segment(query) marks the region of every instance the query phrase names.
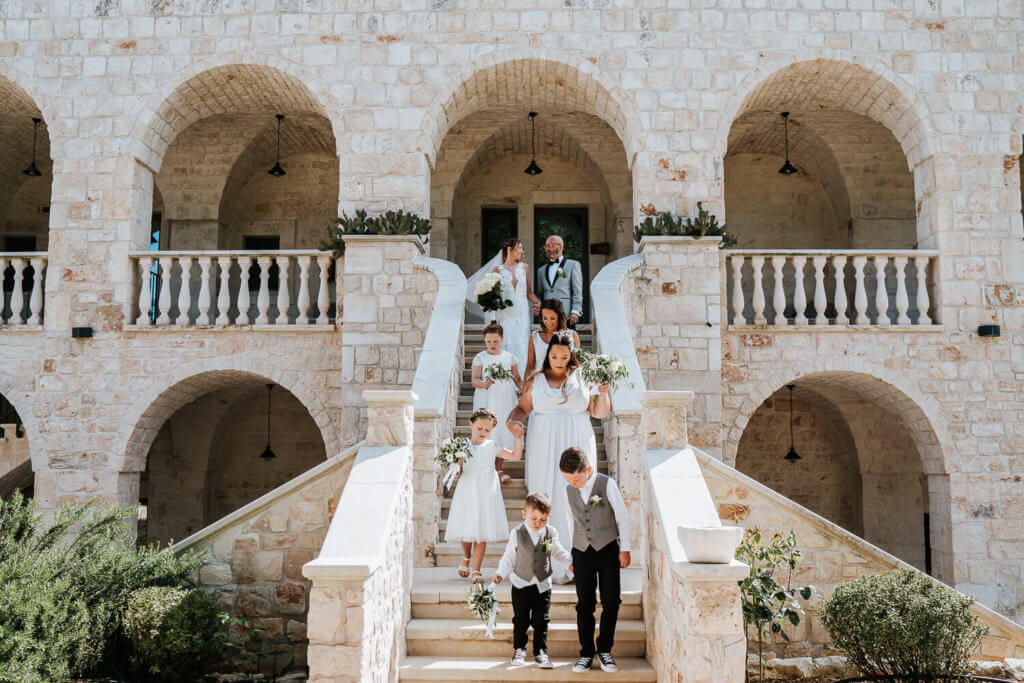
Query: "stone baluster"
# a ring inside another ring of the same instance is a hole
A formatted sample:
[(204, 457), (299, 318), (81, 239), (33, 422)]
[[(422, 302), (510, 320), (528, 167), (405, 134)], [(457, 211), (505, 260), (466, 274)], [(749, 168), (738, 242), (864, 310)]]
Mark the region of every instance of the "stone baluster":
[[(0, 325), (4, 324), (6, 320), (4, 316), (4, 312), (6, 309), (5, 293), (2, 287), (0, 287)], [(0, 257), (0, 284), (2, 284), (9, 261), (9, 258)]]
[(888, 257), (879, 256), (875, 255), (874, 259), (876, 270), (876, 280), (875, 305), (877, 313), (876, 325), (883, 326), (888, 326), (891, 324), (887, 313), (889, 304), (888, 293), (886, 289), (886, 276), (885, 272), (888, 261)]
[(763, 266), (767, 259), (765, 257), (755, 256), (752, 260), (753, 290), (752, 300), (753, 308), (753, 323), (756, 325), (766, 325), (767, 321), (764, 314), (765, 304), (765, 295), (763, 285)]
[(159, 293), (158, 298), (159, 312), (159, 316), (156, 321), (156, 325), (166, 325), (170, 323), (171, 292), (172, 276), (171, 270), (173, 261), (173, 257), (161, 257), (157, 259), (159, 270)]
[(812, 265), (814, 271), (815, 285), (813, 299), (813, 303), (815, 310), (815, 317), (814, 321), (816, 326), (828, 325), (825, 313), (827, 306), (826, 294), (824, 284), (824, 268), (828, 258), (824, 255), (816, 255), (807, 259)]
[(240, 270), (240, 284), (238, 298), (238, 308), (239, 314), (236, 320), (236, 324), (242, 325), (246, 325), (250, 324), (250, 320), (249, 309), (251, 305), (251, 295), (248, 282), (250, 277), (250, 268), (252, 261), (252, 257), (246, 256), (242, 256), (238, 258)]
[(742, 325), (746, 322), (743, 316), (744, 303), (742, 285), (742, 267), (744, 260), (744, 256), (734, 255), (729, 258), (732, 269), (733, 292), (732, 296), (731, 307), (733, 315), (732, 325)]
[(230, 323), (229, 312), (231, 302), (230, 299), (230, 269), (232, 260), (231, 257), (218, 257), (217, 260), (219, 275), (219, 283), (217, 301), (217, 306), (218, 314), (215, 321), (215, 325), (227, 325)]
[(39, 325), (41, 321), (40, 314), (42, 309), (43, 299), (44, 271), (45, 260), (41, 258), (32, 258), (30, 262), (33, 269), (33, 288), (30, 297), (30, 314), (27, 323), (29, 325)]
[(257, 299), (257, 307), (258, 315), (254, 324), (269, 324), (269, 314), (268, 316), (270, 302), (269, 287), (269, 274), (271, 259), (269, 256), (261, 256), (256, 258), (260, 268), (259, 277), (260, 281)]
[(897, 312), (897, 325), (910, 325), (911, 323), (908, 313), (909, 307), (909, 299), (907, 291), (906, 278), (906, 269), (908, 261), (908, 257), (894, 257), (894, 264), (897, 279), (896, 296), (895, 300)]
[(771, 260), (773, 268), (773, 279), (772, 306), (774, 313), (773, 325), (779, 326), (788, 324), (785, 317), (786, 299), (783, 280), (783, 272), (786, 261), (786, 256), (772, 256)]
[(930, 306), (930, 298), (927, 283), (927, 270), (929, 261), (929, 257), (923, 256), (914, 256), (913, 260), (917, 273), (916, 306), (919, 312), (917, 324), (922, 325), (930, 325), (934, 323), (928, 313)]
[(136, 325), (151, 325), (153, 321), (151, 316), (152, 296), (151, 286), (153, 259), (149, 257), (141, 257), (138, 261), (139, 268), (140, 290), (138, 301), (139, 314), (135, 322)]
[(177, 305), (179, 312), (176, 322), (179, 326), (190, 326), (191, 290), (191, 271), (193, 263), (193, 257), (178, 257), (177, 260), (181, 271), (180, 275), (181, 283), (177, 299)]
[(211, 325), (213, 321), (211, 313), (211, 307), (212, 307), (210, 282), (212, 257), (199, 257), (200, 273), (200, 286), (198, 298), (198, 309), (197, 324), (204, 325)]
[(810, 257), (804, 258), (802, 263), (797, 257), (793, 257), (794, 271), (794, 298), (795, 318), (794, 323), (800, 326), (804, 326), (808, 325), (808, 319), (806, 315), (807, 303), (806, 290), (804, 281), (805, 277), (805, 269), (806, 263), (810, 261)]
[(14, 270), (13, 279), (14, 284), (13, 286), (11, 302), (11, 316), (9, 322), (12, 325), (24, 325), (22, 315), (24, 308), (24, 292), (23, 288), (24, 272), (26, 265), (26, 260), (22, 258), (11, 258), (11, 264)]
[(297, 312), (296, 325), (308, 325), (310, 322), (310, 297), (308, 288), (309, 286), (309, 270), (313, 258), (307, 255), (298, 257), (299, 277), (299, 283), (297, 301)]
[(329, 323), (329, 314), (328, 307), (329, 291), (327, 279), (327, 273), (330, 260), (330, 256), (317, 256), (317, 262), (319, 269), (319, 286), (317, 298), (317, 304), (319, 313), (315, 323), (319, 325), (325, 325)]
[(855, 293), (854, 300), (855, 312), (853, 320), (853, 325), (859, 325), (868, 324), (869, 320), (867, 314), (867, 297), (865, 283), (865, 270), (867, 262), (867, 258), (863, 256), (857, 256), (853, 258), (855, 282)]
[(278, 315), (276, 321), (276, 325), (287, 325), (289, 321), (290, 295), (289, 288), (289, 265), (290, 257), (284, 256), (276, 259), (279, 269), (279, 286), (277, 306), (278, 310)]
[(845, 281), (845, 268), (847, 261), (847, 256), (833, 256), (833, 264), (835, 271), (835, 288), (834, 305), (836, 312), (835, 325), (848, 325), (848, 319), (846, 314), (848, 303)]

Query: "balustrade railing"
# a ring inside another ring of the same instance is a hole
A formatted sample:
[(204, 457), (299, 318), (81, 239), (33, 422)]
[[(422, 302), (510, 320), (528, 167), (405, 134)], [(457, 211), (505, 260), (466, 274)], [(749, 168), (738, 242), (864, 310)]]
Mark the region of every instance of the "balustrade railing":
[(43, 316), (45, 270), (47, 266), (47, 252), (10, 252), (0, 254), (0, 273), (2, 273), (2, 300), (0, 300), (0, 320), (4, 326), (42, 326)]
[(175, 251), (136, 252), (131, 255), (135, 275), (137, 308), (130, 314), (127, 323), (142, 326), (227, 326), (250, 325), (297, 326), (330, 324), (336, 318), (336, 294), (335, 258), (329, 253), (320, 251), (289, 250), (276, 252), (222, 251), (189, 252)]
[(727, 311), (730, 325), (818, 327), (825, 326), (925, 326), (939, 323), (931, 309), (936, 298), (934, 289), (938, 252), (918, 250), (892, 251), (726, 250), (722, 261), (727, 287)]

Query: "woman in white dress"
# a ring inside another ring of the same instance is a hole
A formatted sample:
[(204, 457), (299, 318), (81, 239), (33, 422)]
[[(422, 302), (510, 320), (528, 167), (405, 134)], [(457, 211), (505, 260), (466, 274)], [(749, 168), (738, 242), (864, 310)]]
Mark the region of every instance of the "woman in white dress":
[[(552, 335), (558, 332), (569, 332), (567, 319), (561, 301), (556, 299), (547, 299), (542, 302), (540, 310), (540, 330), (535, 330), (531, 333), (528, 351), (528, 372), (532, 373), (541, 370), (546, 354), (548, 344)], [(579, 349), (581, 345), (578, 334), (573, 329), (572, 333), (574, 349)]]
[(563, 451), (570, 447), (580, 448), (586, 455), (590, 465), (596, 469), (596, 439), (590, 420), (606, 416), (610, 410), (609, 386), (605, 384), (596, 387), (583, 382), (570, 336), (562, 332), (551, 337), (541, 371), (525, 383), (519, 403), (508, 418), (509, 428), (513, 435), (523, 434), (523, 420), (529, 415), (529, 431), (526, 437), (526, 475), (528, 492), (546, 492), (552, 499), (551, 522), (557, 530), (560, 538), (572, 538), (565, 482), (559, 470), (559, 460)]

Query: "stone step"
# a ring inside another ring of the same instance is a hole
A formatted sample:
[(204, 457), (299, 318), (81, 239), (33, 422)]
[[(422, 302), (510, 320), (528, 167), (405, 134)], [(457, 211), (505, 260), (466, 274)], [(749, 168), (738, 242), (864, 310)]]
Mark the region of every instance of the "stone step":
[[(506, 460), (503, 465), (503, 471), (514, 479), (525, 479), (525, 463), (522, 461), (512, 461)], [(609, 465), (603, 451), (599, 445), (597, 456), (598, 471), (605, 474), (609, 474)]]
[[(464, 326), (464, 330), (467, 334), (472, 333), (481, 334), (486, 325), (482, 323), (466, 323)], [(576, 328), (577, 332), (582, 334), (584, 332), (591, 333), (593, 330), (593, 323), (579, 323)]]
[[(504, 503), (506, 512), (506, 516), (509, 522), (521, 522), (524, 499), (519, 499), (505, 498)], [(443, 498), (441, 502), (441, 515), (447, 520), (448, 514), (451, 506), (452, 498)]]
[[(437, 567), (457, 567), (462, 556), (462, 552), (460, 543), (438, 542), (434, 550)], [(504, 549), (505, 542), (487, 543), (482, 570), (487, 577), (487, 570), (493, 572), (497, 567)]]
[[(399, 679), (403, 681), (436, 681), (440, 680), (463, 681), (580, 681), (582, 676), (571, 672), (576, 657), (554, 661), (554, 669), (546, 670), (538, 669), (532, 659), (532, 651), (528, 651), (527, 665), (522, 667), (510, 666), (511, 650), (503, 657), (444, 657), (414, 656), (406, 657), (400, 666)], [(602, 681), (657, 681), (656, 673), (645, 659), (637, 657), (616, 657), (619, 671), (615, 673), (605, 673), (595, 668), (595, 675)]]
[[(512, 657), (512, 638), (511, 607), (501, 613), (492, 638), (487, 638), (485, 625), (474, 617), (463, 619), (413, 619), (408, 623), (406, 631), (408, 652), (409, 656), (442, 655), (449, 657)], [(575, 661), (579, 651), (579, 645), (575, 621), (554, 620), (550, 623), (548, 635), (548, 652), (550, 657)], [(620, 619), (617, 624), (613, 653), (620, 657), (644, 657), (646, 650), (646, 633), (643, 621)]]

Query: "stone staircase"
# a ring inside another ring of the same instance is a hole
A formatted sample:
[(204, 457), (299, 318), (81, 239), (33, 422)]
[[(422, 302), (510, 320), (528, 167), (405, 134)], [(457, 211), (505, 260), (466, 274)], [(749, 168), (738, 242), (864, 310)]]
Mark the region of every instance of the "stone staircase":
[[(552, 681), (575, 680), (579, 677), (570, 670), (579, 654), (575, 622), (575, 586), (553, 586), (548, 646), (555, 668), (547, 671), (536, 668), (532, 661), (532, 650), (528, 649), (527, 666), (515, 669), (508, 664), (512, 653), (512, 611), (509, 584), (504, 584), (496, 590), (502, 612), (493, 639), (488, 638), (483, 624), (467, 611), (464, 600), (471, 584), (457, 576), (456, 570), (461, 554), (460, 544), (440, 542), (436, 547), (437, 567), (415, 569), (412, 591), (412, 618), (407, 627), (407, 656), (403, 662), (400, 677), (404, 681), (448, 680), (479, 681)], [(603, 680), (626, 681), (655, 681), (655, 673), (646, 660), (646, 636), (642, 604), (642, 576), (640, 567), (623, 571), (623, 589), (614, 651), (620, 670), (615, 675), (594, 671)], [(458, 409), (456, 434), (469, 436), (468, 419), (472, 409), (471, 363), (476, 354), (483, 349), (482, 325), (465, 325), (465, 364)], [(510, 529), (522, 520), (521, 510), (526, 493), (523, 462), (506, 462), (504, 468), (513, 479), (503, 490)], [(505, 543), (488, 544), (483, 567), (484, 577), (493, 575)], [(602, 425), (595, 419), (599, 470), (607, 472)], [(592, 332), (589, 326), (580, 326), (579, 333), (583, 347), (590, 347)], [(444, 538), (450, 493), (443, 499), (440, 538)]]

